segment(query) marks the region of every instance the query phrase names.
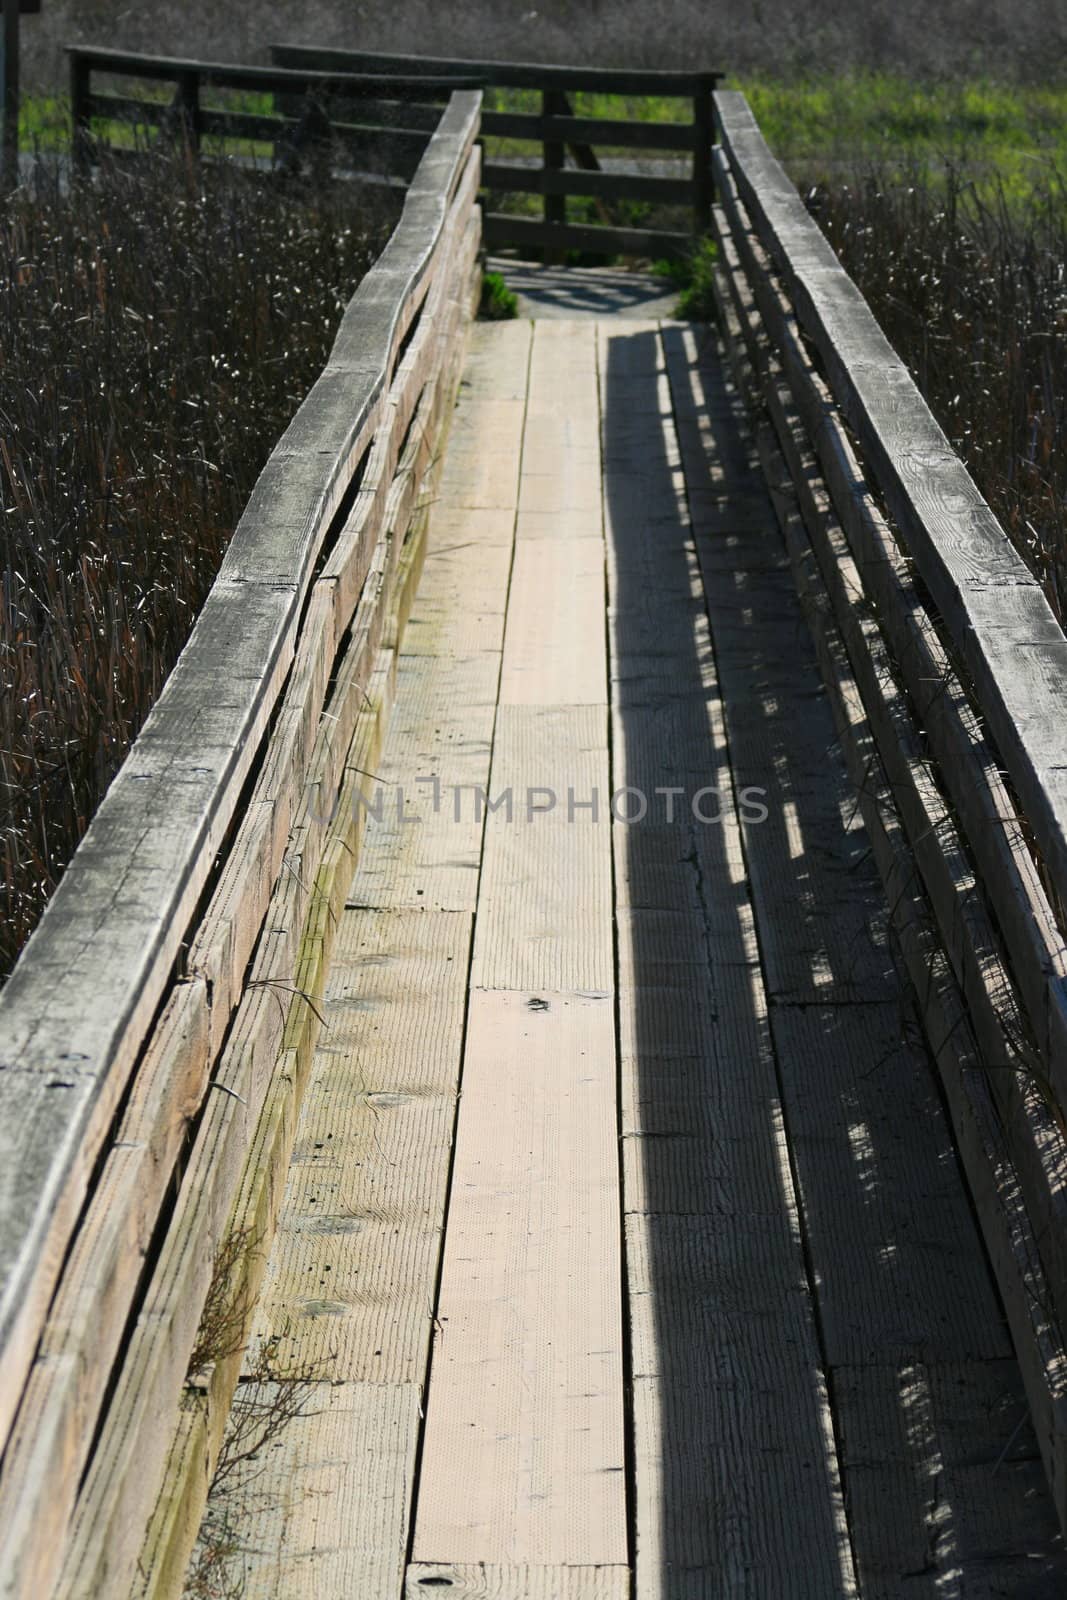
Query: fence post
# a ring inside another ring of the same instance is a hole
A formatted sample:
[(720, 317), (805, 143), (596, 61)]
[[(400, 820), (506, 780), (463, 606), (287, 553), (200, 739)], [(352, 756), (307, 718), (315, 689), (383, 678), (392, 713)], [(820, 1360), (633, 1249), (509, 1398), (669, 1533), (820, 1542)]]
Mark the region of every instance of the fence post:
[(715, 74), (705, 74), (700, 77), (694, 93), (693, 217), (693, 230), (696, 237), (702, 236), (710, 226), (713, 201), (713, 172), (711, 154), (714, 138), (713, 90), (717, 80)]
[(200, 84), (199, 73), (193, 70), (182, 72), (178, 80), (177, 102), (183, 119), (191, 149), (198, 154), (200, 149), (201, 129), (199, 89)]
[[(561, 140), (544, 137), (542, 145), (543, 153), (543, 168), (545, 172), (562, 170), (565, 162), (565, 144)], [(566, 196), (546, 193), (543, 197), (543, 217), (546, 224), (559, 226), (566, 222)], [(542, 92), (542, 117), (565, 115), (566, 96), (559, 90), (546, 88)], [(560, 264), (564, 258), (562, 250), (548, 245), (541, 255), (546, 264)]]
[(91, 68), (77, 49), (70, 49), (69, 56), (70, 90), (72, 128), (72, 158), (75, 169), (83, 173), (88, 170), (91, 162), (91, 129), (90, 88)]
[(2, 158), (0, 162), (0, 184), (5, 192), (18, 186), (19, 87), (19, 22), (20, 0), (3, 0), (3, 27), (0, 36), (0, 114), (2, 118)]

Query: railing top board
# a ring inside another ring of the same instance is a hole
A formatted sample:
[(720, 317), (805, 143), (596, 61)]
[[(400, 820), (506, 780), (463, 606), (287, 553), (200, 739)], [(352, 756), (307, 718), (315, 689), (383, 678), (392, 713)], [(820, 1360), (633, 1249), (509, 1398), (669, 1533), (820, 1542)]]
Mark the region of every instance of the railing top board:
[(412, 99), (425, 98), (429, 92), (442, 96), (461, 90), (478, 90), (484, 81), (480, 74), (424, 74), (414, 83), (411, 75), (315, 69), (274, 65), (251, 65), (156, 56), (95, 47), (72, 46), (67, 49), (71, 58), (92, 69), (118, 75), (172, 81), (191, 74), (220, 87), (255, 89), (265, 92), (295, 92), (313, 87), (328, 88), (351, 96), (370, 95)]
[(989, 727), (1062, 900), (1067, 891), (1067, 640), (1042, 590), (978, 490), (865, 301), (767, 145), (743, 94), (724, 90), (715, 94), (716, 119), (733, 176), (757, 234), (785, 281), (803, 329), (818, 350), (843, 413), (861, 443), (869, 467), (973, 683)]
[(327, 371), (307, 397), (260, 477), (192, 636), (0, 996), (0, 1440), (6, 1434), (35, 1346), (40, 1322), (71, 1238), (102, 1142), (160, 1003), (292, 660), (298, 623), (323, 537), (354, 469), (356, 452), (382, 395), (478, 128), (480, 94), (454, 93), (408, 190), (400, 222), (345, 312)]
[(408, 78), (471, 74), (493, 87), (555, 88), (574, 91), (591, 90), (617, 94), (690, 96), (709, 89), (724, 75), (720, 72), (696, 72), (610, 68), (443, 58), (389, 53), (341, 50), (302, 45), (280, 44), (271, 47), (272, 60), (291, 67), (313, 63), (322, 69), (396, 73)]

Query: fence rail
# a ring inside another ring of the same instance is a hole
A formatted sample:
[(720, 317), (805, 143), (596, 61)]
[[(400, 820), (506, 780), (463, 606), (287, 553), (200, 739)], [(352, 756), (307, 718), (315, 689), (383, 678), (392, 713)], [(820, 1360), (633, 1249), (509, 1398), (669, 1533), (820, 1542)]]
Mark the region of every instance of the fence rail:
[(1067, 1138), (1067, 954), (1057, 914), (1067, 903), (1067, 775), (1062, 758), (1067, 642), (1040, 588), (980, 495), (861, 296), (768, 148), (742, 95), (722, 92), (715, 99), (722, 147), (715, 152), (720, 309), (758, 417), (761, 447), (850, 768), (945, 1090), (962, 1157), (1005, 1306), (1061, 1523), (1067, 1524)]
[[(271, 144), (275, 158), (286, 162), (306, 149), (337, 147), (353, 160), (407, 184), (417, 167), (440, 116), (440, 102), (455, 92), (480, 88), (478, 75), (393, 75), (211, 62), (140, 54), (100, 48), (72, 47), (69, 51), (71, 109), (76, 148), (84, 164), (94, 150), (93, 119), (140, 128), (176, 127), (197, 151), (206, 136)], [(175, 93), (170, 103), (129, 92), (94, 91), (94, 77), (173, 84)], [(206, 92), (228, 91), (274, 96), (274, 111), (254, 113), (234, 107), (206, 106)]]
[[(685, 254), (709, 226), (712, 190), (711, 149), (714, 135), (712, 93), (722, 74), (569, 67), (323, 49), (293, 45), (275, 45), (270, 54), (279, 66), (323, 71), (400, 74), (413, 81), (463, 75), (474, 76), (489, 89), (534, 90), (541, 94), (540, 114), (488, 108), (482, 114), (483, 135), (540, 143), (540, 165), (531, 166), (494, 160), (483, 168), (483, 186), (490, 196), (530, 191), (544, 196), (540, 220), (491, 209), (485, 217), (485, 241), (492, 248), (541, 247), (557, 258), (568, 249), (657, 256)], [(674, 99), (692, 104), (692, 122), (682, 123), (575, 116), (572, 97), (579, 92)], [(659, 152), (692, 152), (688, 177), (602, 171), (595, 145)], [(690, 226), (634, 227), (616, 212), (619, 204), (634, 203), (668, 210), (682, 206), (690, 212)], [(594, 201), (599, 220), (580, 223), (568, 220), (566, 202), (569, 195)], [(568, 152), (575, 166), (566, 169)]]
[(195, 1393), (186, 1386), (191, 1355), (224, 1237), (244, 1242), (230, 1270), (239, 1307), (261, 1266), (318, 1022), (316, 997), (360, 833), (356, 794), (373, 770), (391, 695), (396, 649), (419, 570), (428, 486), (451, 405), (478, 274), (478, 93), (453, 92), (416, 172), (395, 232), (346, 311), (328, 363), (264, 469), (185, 650), (0, 997), (0, 1541), (4, 1595), (84, 1597), (123, 1594), (153, 1537), (152, 1573), (180, 1571), (194, 1533), (237, 1372), (234, 1347), (217, 1351)]

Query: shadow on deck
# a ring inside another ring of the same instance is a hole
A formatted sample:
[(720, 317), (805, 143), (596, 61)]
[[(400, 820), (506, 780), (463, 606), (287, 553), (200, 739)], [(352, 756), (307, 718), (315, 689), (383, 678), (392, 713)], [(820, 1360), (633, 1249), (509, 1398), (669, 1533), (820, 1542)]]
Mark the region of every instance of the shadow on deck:
[[(645, 820), (615, 830), (623, 1134), (634, 1407), (636, 1578), (639, 1593), (799, 1595), (1050, 1595), (1062, 1592), (1063, 1557), (1017, 1367), (967, 1197), (931, 1059), (889, 946), (885, 899), (859, 822), (782, 543), (717, 352), (704, 335), (668, 328), (611, 335), (602, 402), (607, 559), (612, 580), (614, 787), (648, 797)], [(665, 822), (666, 788), (674, 789), (675, 823)]]

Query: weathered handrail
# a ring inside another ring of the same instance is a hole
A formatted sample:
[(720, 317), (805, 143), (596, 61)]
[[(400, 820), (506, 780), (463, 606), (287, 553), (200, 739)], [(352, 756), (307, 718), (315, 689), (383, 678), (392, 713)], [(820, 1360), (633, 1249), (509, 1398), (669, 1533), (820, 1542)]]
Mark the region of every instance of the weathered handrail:
[(0, 1438), (6, 1445), (0, 1489), (3, 1594), (38, 1596), (123, 1593), (157, 1494), (201, 1312), (239, 1188), (258, 1221), (276, 1170), (264, 1156), (251, 1178), (241, 1178), (269, 1095), (290, 1107), (317, 1028), (314, 997), (359, 832), (348, 746), (363, 739), (371, 767), (389, 695), (393, 635), (402, 628), (422, 545), (404, 543), (447, 415), (472, 296), (478, 240), (478, 93), (454, 92), (419, 166), (394, 233), (346, 311), (328, 363), (262, 473), (188, 643), (3, 992), (0, 1007)]
[[(272, 58), (280, 67), (406, 75), (412, 81), (440, 81), (441, 77), (471, 75), (489, 87), (540, 90), (540, 114), (485, 109), (482, 119), (483, 134), (539, 142), (542, 156), (539, 167), (493, 160), (483, 166), (483, 188), (491, 194), (518, 191), (543, 195), (542, 220), (489, 211), (484, 222), (489, 247), (516, 246), (560, 252), (573, 249), (657, 256), (685, 254), (709, 226), (712, 189), (710, 158), (713, 135), (711, 95), (722, 73), (575, 67), (341, 50), (287, 44), (272, 46)], [(679, 123), (575, 117), (569, 96), (583, 90), (619, 95), (675, 97), (692, 102), (692, 122)], [(693, 152), (690, 177), (603, 172), (592, 148), (594, 144), (652, 150)], [(664, 207), (689, 207), (693, 232), (619, 225), (610, 217), (610, 203), (618, 200), (649, 201)], [(597, 203), (602, 218), (596, 225), (567, 222), (566, 196), (590, 197)], [(570, 150), (577, 170), (565, 170), (565, 152)]]
[(741, 94), (721, 92), (714, 99), (722, 146), (714, 154), (718, 199), (715, 216), (723, 256), (717, 293), (737, 366), (758, 410), (760, 444), (841, 736), (950, 1107), (963, 1160), (1006, 1309), (1059, 1514), (1067, 1526), (1067, 1030), (1067, 951), (1055, 911), (1067, 904), (1067, 762), (1063, 760), (1067, 641), (1041, 589), (985, 502), (859, 293), (772, 154)]

